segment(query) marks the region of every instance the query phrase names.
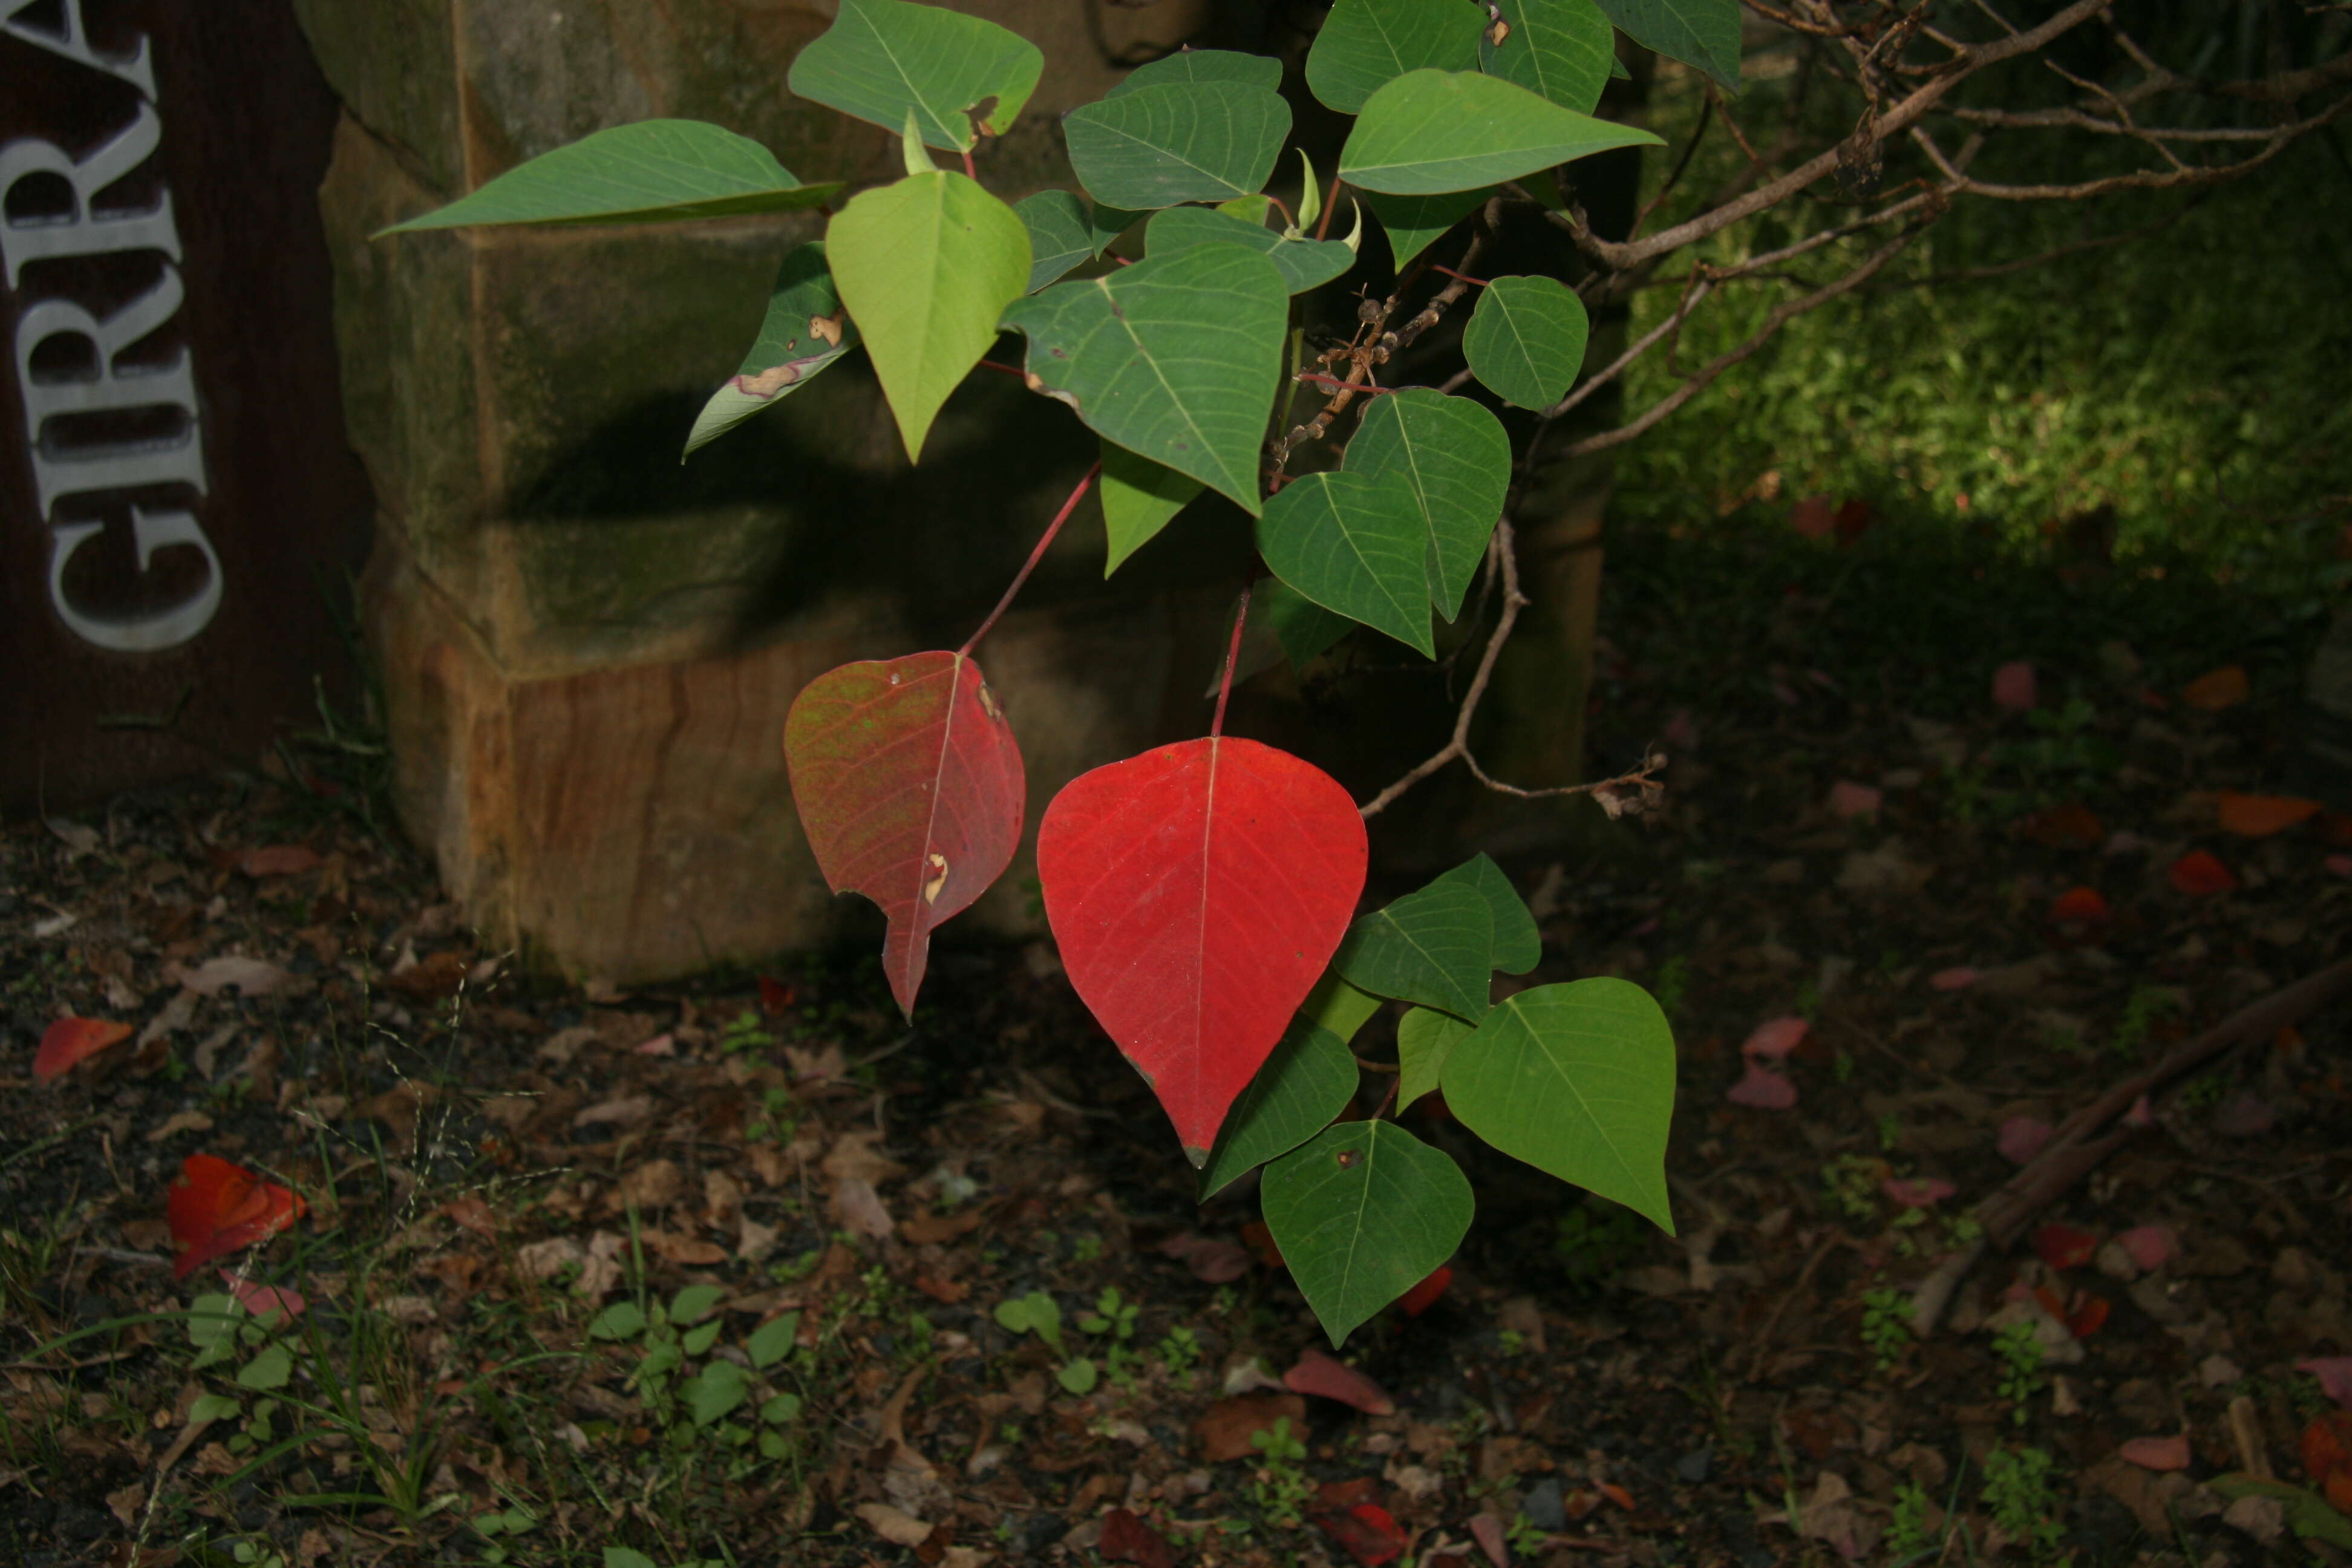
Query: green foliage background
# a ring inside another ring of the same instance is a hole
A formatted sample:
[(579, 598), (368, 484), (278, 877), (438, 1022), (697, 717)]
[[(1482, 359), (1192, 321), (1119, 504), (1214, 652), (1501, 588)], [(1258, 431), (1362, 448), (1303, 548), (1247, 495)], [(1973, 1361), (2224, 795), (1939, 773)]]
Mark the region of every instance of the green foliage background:
[[(1864, 497), (1915, 524), (1933, 520), (2013, 547), (2033, 546), (2044, 524), (2104, 504), (2116, 510), (2119, 561), (2194, 558), (2221, 580), (2304, 573), (2331, 557), (2352, 510), (2352, 257), (2341, 215), (2352, 207), (2352, 163), (2338, 128), (2302, 142), (2257, 175), (2206, 195), (2133, 191), (2086, 204), (1964, 201), (1866, 288), (1802, 318), (1620, 458), (1618, 513), (1631, 522), (1690, 517), (1694, 490), (1726, 514), (1758, 498), (1761, 476), (1778, 471), (1776, 510), (1810, 492)], [(1788, 269), (1800, 282), (1745, 283), (1706, 303), (1683, 333), (1674, 364), (1693, 367), (1744, 340), (1776, 303), (1839, 276), (1884, 240), (1876, 230), (1807, 257)], [(2035, 132), (1996, 140), (1973, 172), (1993, 180), (2074, 180), (2126, 166), (2126, 149), (2097, 146), (2086, 171), (2084, 137)], [(1723, 264), (1775, 248), (1857, 211), (1824, 199), (1828, 186), (1694, 249)], [(1742, 156), (1717, 126), (1652, 226), (1676, 222), (1740, 166)], [(1917, 286), (1922, 278), (1988, 267), (2179, 216), (2148, 238), (2079, 254), (2004, 278)], [(1653, 89), (1654, 126), (1677, 149), (1685, 142), (1704, 101), (1696, 73), (1668, 67)], [(1631, 372), (1627, 408), (1642, 409), (1686, 374), (1654, 353)], [(1638, 296), (1632, 328), (1637, 334), (1672, 313), (1688, 268), (1676, 260), (1668, 281)], [(1770, 126), (1793, 79), (1752, 80), (1738, 102), (1744, 124)], [(1672, 159), (1645, 159), (1649, 195), (1664, 183)], [(1886, 193), (1904, 176), (1890, 159)]]

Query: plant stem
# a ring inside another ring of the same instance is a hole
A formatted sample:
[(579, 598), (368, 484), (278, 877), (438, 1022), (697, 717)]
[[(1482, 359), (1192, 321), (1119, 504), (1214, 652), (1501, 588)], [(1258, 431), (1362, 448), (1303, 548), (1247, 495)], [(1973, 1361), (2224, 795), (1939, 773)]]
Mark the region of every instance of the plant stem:
[(1339, 176), (1335, 173), (1328, 184), (1323, 207), (1314, 237), (1318, 241), (1325, 239), (1333, 216), (1336, 211), (1336, 204), (1341, 183)]
[(1211, 731), (1211, 739), (1221, 737), (1253, 588), (1244, 585), (1236, 610)]
[(965, 657), (992, 628), (1000, 617), (1006, 611), (1100, 471), (1101, 463), (1098, 458), (1073, 489), (993, 609), (958, 651), (958, 658)]

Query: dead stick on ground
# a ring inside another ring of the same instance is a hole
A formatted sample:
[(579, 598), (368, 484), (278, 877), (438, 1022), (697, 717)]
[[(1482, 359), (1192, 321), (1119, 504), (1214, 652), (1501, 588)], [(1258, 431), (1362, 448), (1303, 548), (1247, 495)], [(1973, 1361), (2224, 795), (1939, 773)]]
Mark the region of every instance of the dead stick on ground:
[(2007, 1247), (2017, 1237), (2029, 1218), (2127, 1141), (2133, 1129), (2126, 1128), (2093, 1137), (2145, 1096), (2224, 1050), (2245, 1041), (2269, 1037), (2322, 1006), (2352, 984), (2352, 959), (2344, 959), (2252, 1004), (2204, 1033), (2175, 1047), (2151, 1068), (2120, 1080), (2059, 1126), (2042, 1152), (1976, 1209), (1985, 1236), (1948, 1259), (1919, 1285), (1914, 1294), (1913, 1328), (1922, 1338), (1932, 1332), (1958, 1282), (1989, 1245)]

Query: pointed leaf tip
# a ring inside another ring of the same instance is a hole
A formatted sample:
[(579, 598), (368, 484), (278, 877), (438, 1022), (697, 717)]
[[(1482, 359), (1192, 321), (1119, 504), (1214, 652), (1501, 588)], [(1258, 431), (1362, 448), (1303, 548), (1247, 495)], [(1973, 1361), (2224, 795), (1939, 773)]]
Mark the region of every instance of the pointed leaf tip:
[(1339, 943), (1363, 882), (1367, 860), (1366, 830), (1350, 797), (1336, 781), (1300, 759), (1251, 741), (1214, 737), (1171, 745), (1083, 774), (1056, 795), (1041, 820), (1036, 856), (1046, 912), (1074, 988), (1158, 1095), (1188, 1153), (1211, 1150), (1230, 1107), (1269, 1057)]

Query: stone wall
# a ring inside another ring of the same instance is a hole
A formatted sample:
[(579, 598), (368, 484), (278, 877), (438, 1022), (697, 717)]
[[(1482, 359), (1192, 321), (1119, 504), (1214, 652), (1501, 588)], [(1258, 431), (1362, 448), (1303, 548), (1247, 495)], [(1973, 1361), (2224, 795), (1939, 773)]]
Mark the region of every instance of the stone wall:
[[(667, 226), (374, 234), (585, 132), (651, 115), (707, 119), (763, 142), (804, 179), (887, 177), (897, 141), (783, 91), (792, 55), (830, 23), (826, 8), (743, 0), (563, 0), (555, 5), (507, 0), (299, 0), (301, 20), (344, 110), (320, 201), (336, 271), (337, 326), (350, 429), (382, 507), (362, 607), (385, 689), (400, 817), (478, 925), (572, 972), (637, 980), (817, 942), (866, 911), (828, 894), (799, 835), (779, 753), (783, 714), (803, 683), (837, 662), (961, 642), (1092, 455), (1081, 433), (1015, 385), (969, 388), (946, 409), (919, 469), (908, 466), (874, 383), (856, 361), (680, 466), (676, 456), (694, 413), (754, 334), (778, 257), (820, 229), (814, 215)], [(1190, 711), (1171, 697), (1210, 660), (1225, 593), (1211, 559), (1155, 573), (1159, 593), (1077, 593), (1101, 559), (1080, 528), (982, 653), (1022, 735), (1036, 803), (1082, 768), (1143, 747)], [(991, 185), (1015, 194), (1061, 174), (1054, 117), (1118, 79), (1078, 4), (1003, 0), (977, 7), (1044, 46), (1050, 67), (1019, 127), (984, 153)], [(1201, 19), (1197, 3), (1105, 14), (1114, 47), (1172, 40)], [(1028, 920), (1018, 868), (970, 920), (1010, 931)]]
[[(895, 137), (792, 98), (782, 86), (793, 52), (829, 25), (829, 8), (755, 1), (296, 0), (344, 113), (320, 200), (333, 258), (347, 417), (382, 508), (362, 605), (385, 688), (400, 816), (480, 929), (573, 973), (635, 982), (822, 941), (873, 911), (828, 893), (798, 832), (779, 749), (784, 712), (803, 684), (835, 663), (961, 643), (1094, 454), (1091, 437), (1009, 378), (974, 377), (945, 407), (918, 468), (908, 465), (874, 381), (858, 357), (679, 466), (683, 432), (754, 335), (777, 258), (819, 228), (814, 215), (665, 226), (374, 234), (584, 132), (653, 114), (709, 120), (761, 141), (804, 180), (888, 178), (899, 155)], [(1202, 727), (1225, 615), (1250, 558), (1244, 519), (1202, 507), (1104, 584), (1099, 512), (1085, 508), (980, 656), (1024, 745), (1032, 816), (1077, 772)], [(1212, 0), (1171, 0), (1138, 11), (1074, 0), (976, 0), (970, 5), (1040, 44), (1047, 71), (1013, 134), (982, 151), (982, 177), (1005, 196), (1066, 180), (1055, 118), (1110, 87), (1132, 47), (1170, 45), (1202, 26)], [(1394, 723), (1306, 723), (1296, 689), (1271, 679), (1236, 701), (1233, 728), (1284, 741), (1369, 790), (1394, 758)], [(959, 929), (1021, 932), (1032, 921), (1028, 850)], [(1541, 723), (1582, 711), (1581, 672), (1535, 700)]]

